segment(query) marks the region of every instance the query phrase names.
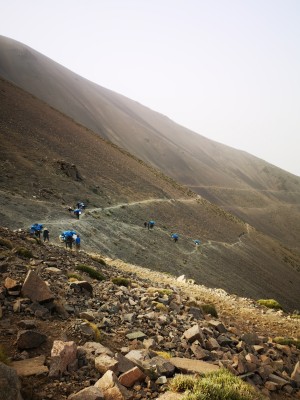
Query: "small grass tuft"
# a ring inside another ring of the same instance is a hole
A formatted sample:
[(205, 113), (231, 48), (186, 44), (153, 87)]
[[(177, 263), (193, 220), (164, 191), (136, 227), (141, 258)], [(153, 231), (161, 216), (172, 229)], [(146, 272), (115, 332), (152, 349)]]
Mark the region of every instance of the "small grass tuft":
[(107, 265), (105, 261), (100, 255), (96, 254), (92, 254), (91, 256), (90, 254), (90, 257), (92, 260), (97, 262), (104, 266), (106, 266)]
[(163, 312), (167, 312), (168, 310), (168, 309), (164, 304), (159, 302), (153, 301), (152, 304), (154, 308), (158, 311)]
[(105, 280), (105, 277), (100, 272), (96, 270), (91, 267), (84, 264), (78, 264), (76, 267), (77, 270), (87, 273), (90, 277), (99, 281), (101, 281)]
[(111, 281), (118, 286), (123, 286), (128, 287), (132, 284), (131, 283), (130, 279), (122, 277), (115, 277), (117, 278), (112, 278), (112, 280)]
[(227, 370), (223, 368), (218, 371), (211, 372), (202, 377), (195, 378), (195, 377), (180, 375), (176, 377), (171, 381), (170, 385), (172, 389), (178, 392), (185, 392), (181, 400), (259, 400), (263, 400), (267, 398), (258, 392), (255, 388), (234, 375)]
[(0, 236), (0, 246), (5, 247), (9, 249), (12, 249), (13, 247), (13, 245), (11, 241), (5, 238), (1, 238)]
[(300, 314), (292, 314), (290, 317), (293, 319), (300, 319)]
[(279, 337), (275, 337), (273, 340), (275, 343), (283, 345), (287, 345), (289, 346), (293, 345), (298, 349), (300, 349), (300, 340), (298, 339), (289, 338)]
[(197, 379), (196, 377), (192, 375), (188, 375), (178, 374), (170, 381), (170, 388), (172, 391), (179, 392), (184, 392), (193, 390), (197, 383)]
[(290, 316), (291, 318), (296, 319), (300, 319), (300, 314), (299, 310), (294, 310)]
[(73, 282), (76, 281), (81, 281), (82, 279), (82, 278), (79, 274), (73, 273), (69, 273), (67, 274), (68, 280), (69, 280)]
[(101, 333), (99, 329), (96, 324), (93, 323), (89, 321), (85, 320), (86, 323), (91, 327), (94, 332), (94, 340), (99, 343), (100, 343)]
[(3, 346), (1, 344), (0, 347), (0, 362), (4, 363), (4, 364), (8, 365), (10, 364), (10, 360)]
[(268, 308), (278, 310), (282, 310), (282, 307), (276, 300), (272, 299), (259, 299), (261, 300), (257, 300), (257, 303)]
[(28, 249), (23, 247), (18, 247), (20, 248), (17, 248), (15, 252), (16, 252), (17, 255), (23, 258), (27, 258), (28, 259), (33, 257), (32, 251)]
[(159, 288), (151, 287), (147, 289), (147, 292), (150, 293), (157, 293), (162, 296), (166, 295), (167, 296), (171, 296), (173, 294), (173, 290), (165, 288)]
[(209, 314), (213, 317), (218, 318), (218, 314), (216, 309), (214, 305), (212, 304), (201, 304), (200, 307), (202, 310), (204, 314)]
[(171, 353), (162, 351), (155, 351), (156, 354), (161, 357), (165, 359), (170, 359), (172, 357)]

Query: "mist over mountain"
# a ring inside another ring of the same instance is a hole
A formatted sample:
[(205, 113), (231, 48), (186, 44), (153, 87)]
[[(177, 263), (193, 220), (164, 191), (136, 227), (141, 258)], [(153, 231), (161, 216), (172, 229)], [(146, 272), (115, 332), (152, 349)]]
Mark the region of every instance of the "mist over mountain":
[[(183, 274), (201, 284), (222, 288), (232, 293), (253, 298), (275, 298), (289, 310), (299, 308), (300, 266), (299, 242), (300, 222), (300, 179), (247, 153), (219, 144), (176, 124), (168, 118), (116, 93), (88, 81), (26, 46), (7, 38), (1, 37), (0, 44), (1, 108), (0, 112), (1, 134), (1, 224), (14, 228), (25, 227), (38, 220), (46, 224), (56, 241), (61, 231), (70, 227), (81, 231), (85, 248), (159, 271), (166, 271), (177, 276)], [(79, 200), (87, 202), (88, 210), (78, 222), (65, 209)], [(155, 219), (158, 223), (152, 233), (143, 227), (144, 220)], [(180, 241), (175, 246), (170, 237), (171, 232), (180, 232)], [(195, 250), (193, 240), (199, 238), (202, 243), (200, 251)]]

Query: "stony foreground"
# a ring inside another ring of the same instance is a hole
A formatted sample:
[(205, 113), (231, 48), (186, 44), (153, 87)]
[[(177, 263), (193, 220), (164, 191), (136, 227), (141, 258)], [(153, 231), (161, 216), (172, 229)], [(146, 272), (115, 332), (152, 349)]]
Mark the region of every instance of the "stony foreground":
[[(165, 394), (168, 390), (168, 380), (178, 373), (200, 374), (224, 367), (253, 385), (268, 398), (300, 398), (300, 350), (293, 345), (281, 345), (272, 341), (272, 331), (268, 335), (245, 328), (245, 323), (230, 322), (214, 314), (199, 298), (184, 293), (179, 284), (159, 283), (135, 273), (120, 271), (116, 263), (83, 252), (77, 253), (43, 243), (22, 231), (13, 232), (0, 227), (0, 319), (1, 351), (8, 356), (9, 366), (0, 362), (0, 400), (14, 400), (71, 399), (75, 400), (177, 398), (175, 394)], [(103, 275), (93, 280), (87, 273), (77, 270), (83, 266), (91, 267)], [(117, 282), (114, 278), (127, 278)]]

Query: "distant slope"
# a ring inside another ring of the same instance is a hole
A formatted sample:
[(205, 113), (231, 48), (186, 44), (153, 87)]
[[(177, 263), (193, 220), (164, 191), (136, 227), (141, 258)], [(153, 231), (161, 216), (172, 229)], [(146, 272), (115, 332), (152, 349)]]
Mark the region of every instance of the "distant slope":
[[(276, 241), (260, 233), (242, 221), (189, 191), (161, 173), (100, 137), (21, 89), (0, 78), (0, 169), (0, 220), (2, 225), (12, 228), (27, 228), (34, 222), (42, 222), (50, 231), (51, 242), (59, 245), (58, 236), (63, 230), (72, 228), (81, 233), (83, 250), (98, 251), (112, 258), (117, 258), (159, 271), (165, 271), (176, 276), (183, 274), (206, 286), (221, 288), (231, 293), (256, 299), (268, 297), (277, 299), (287, 310), (299, 309), (300, 265), (300, 254), (285, 248)], [(67, 206), (75, 204), (80, 199), (89, 205), (79, 221), (67, 211)], [(144, 228), (144, 220), (154, 219), (157, 224), (151, 232)], [(171, 238), (172, 231), (180, 234), (179, 243), (174, 243)], [(193, 239), (200, 239), (202, 243), (198, 250), (194, 247)]]
[(145, 107), (138, 103), (93, 83), (81, 77), (23, 44), (4, 37), (0, 37), (0, 75), (26, 90), (95, 132), (130, 152), (215, 203), (234, 213), (264, 232), (299, 250), (300, 218), (300, 178), (267, 163), (249, 154), (215, 142), (193, 132), (175, 123), (166, 117)]

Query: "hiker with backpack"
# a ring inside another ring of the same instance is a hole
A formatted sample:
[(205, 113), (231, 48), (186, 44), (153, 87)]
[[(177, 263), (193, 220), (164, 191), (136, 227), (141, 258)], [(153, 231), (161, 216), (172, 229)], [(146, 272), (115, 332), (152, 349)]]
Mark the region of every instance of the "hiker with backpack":
[(36, 223), (32, 225), (30, 229), (30, 233), (33, 234), (40, 239), (41, 235), (41, 232), (43, 228), (43, 225), (41, 224)]
[(81, 212), (81, 210), (77, 208), (77, 209), (74, 210), (74, 215), (75, 215), (77, 219), (79, 219)]
[(175, 243), (178, 241), (179, 237), (179, 235), (175, 233), (176, 234), (172, 234), (171, 236)]
[(148, 229), (153, 229), (155, 224), (156, 223), (152, 220), (150, 221), (149, 221), (148, 225)]
[(69, 246), (70, 250), (72, 250), (73, 241), (73, 237), (71, 236), (67, 236), (65, 239), (66, 250)]
[(43, 238), (44, 242), (47, 241), (49, 242), (49, 230), (46, 228), (44, 228), (43, 233)]

